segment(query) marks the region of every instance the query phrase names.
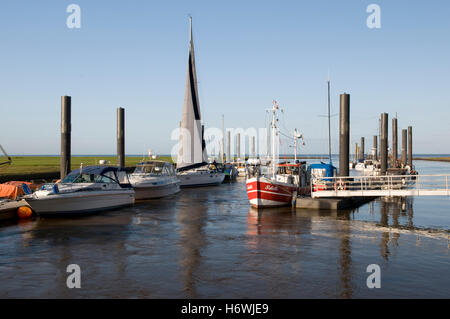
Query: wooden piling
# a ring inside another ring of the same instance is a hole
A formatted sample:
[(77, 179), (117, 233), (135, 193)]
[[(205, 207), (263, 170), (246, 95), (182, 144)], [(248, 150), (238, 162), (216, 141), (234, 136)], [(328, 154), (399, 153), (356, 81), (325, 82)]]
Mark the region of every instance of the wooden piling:
[(117, 109), (117, 149), (118, 165), (121, 167), (125, 167), (125, 136), (124, 127), (125, 119), (124, 108), (120, 107), (118, 108)]
[(339, 151), (339, 176), (349, 176), (349, 149), (350, 137), (349, 133), (350, 125), (350, 95), (345, 93), (340, 95), (340, 128)]
[(71, 167), (71, 96), (62, 96), (61, 99), (61, 144), (60, 167), (60, 178), (63, 179), (66, 175), (70, 173)]
[(402, 131), (402, 149), (401, 160), (403, 165), (406, 166), (407, 164), (407, 146), (408, 142), (407, 137), (407, 131), (408, 130), (404, 129)]
[(392, 121), (392, 162), (395, 167), (397, 162), (398, 156), (398, 137), (397, 118), (393, 118)]
[(387, 161), (388, 155), (388, 114), (386, 113), (382, 113), (381, 116), (381, 130), (380, 151), (381, 171), (381, 175), (385, 175), (387, 171), (388, 165)]
[(376, 136), (373, 136), (373, 146), (375, 154), (374, 155), (374, 160), (378, 160), (378, 136), (374, 135)]
[(412, 148), (412, 126), (408, 126), (408, 164), (410, 167), (411, 170), (413, 166)]

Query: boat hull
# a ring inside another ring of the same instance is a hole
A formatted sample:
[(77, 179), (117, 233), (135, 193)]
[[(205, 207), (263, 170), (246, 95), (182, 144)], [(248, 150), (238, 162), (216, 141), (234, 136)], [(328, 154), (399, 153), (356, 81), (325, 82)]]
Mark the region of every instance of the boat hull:
[(118, 208), (132, 205), (134, 202), (134, 190), (128, 190), (92, 192), (84, 192), (52, 195), (40, 198), (27, 198), (27, 201), (33, 210), (39, 215), (45, 216), (58, 215), (66, 215), (83, 214)]
[(134, 186), (135, 192), (135, 199), (138, 200), (160, 198), (172, 195), (178, 193), (180, 190), (180, 186), (178, 182), (174, 183), (152, 186), (154, 185), (138, 185)]
[(248, 197), (251, 206), (256, 208), (290, 206), (291, 205), (293, 197), (296, 196), (297, 190), (297, 186), (293, 184), (282, 183), (280, 182), (274, 181), (264, 177), (256, 177), (247, 180), (246, 184)]
[(224, 180), (226, 174), (219, 172), (203, 172), (195, 171), (193, 172), (189, 172), (181, 174), (177, 174), (177, 176), (180, 181), (180, 187), (193, 187), (206, 186), (217, 185), (221, 184)]

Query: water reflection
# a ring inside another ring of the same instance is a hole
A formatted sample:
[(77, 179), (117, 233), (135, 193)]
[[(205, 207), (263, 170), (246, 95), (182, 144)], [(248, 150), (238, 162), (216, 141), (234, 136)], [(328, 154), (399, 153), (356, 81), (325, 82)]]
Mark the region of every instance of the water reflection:
[(197, 281), (196, 272), (201, 262), (202, 257), (201, 252), (206, 244), (205, 235), (203, 229), (205, 226), (207, 218), (207, 206), (202, 203), (203, 198), (199, 198), (200, 193), (192, 189), (188, 189), (180, 195), (177, 218), (177, 223), (181, 226), (179, 230), (180, 240), (182, 251), (180, 258), (184, 295), (188, 298), (198, 298), (196, 286)]
[[(280, 240), (280, 235), (286, 235), (289, 239), (289, 244), (296, 247), (292, 251), (292, 258), (286, 258), (286, 263), (291, 263), (293, 268), (303, 269), (305, 263), (307, 268), (310, 264), (306, 261), (309, 254), (316, 255), (318, 251), (310, 251), (320, 243), (314, 239), (317, 233), (321, 235), (332, 234), (334, 239), (331, 250), (336, 252), (336, 260), (335, 264), (338, 265), (337, 282), (338, 295), (343, 298), (351, 298), (353, 293), (352, 274), (351, 239), (351, 224), (349, 223), (351, 211), (343, 211), (339, 213), (336, 211), (293, 210), (290, 208), (257, 210), (250, 207), (247, 217), (247, 233), (248, 237), (247, 244), (249, 249), (255, 250), (261, 252), (268, 249), (268, 245), (273, 245), (275, 249), (281, 250), (286, 248), (280, 246), (284, 241)], [(319, 278), (329, 275), (334, 273), (316, 273)], [(328, 265), (323, 265), (324, 268), (333, 264), (333, 261)], [(295, 281), (295, 277), (287, 280)], [(313, 268), (310, 271), (314, 272)]]
[[(379, 199), (357, 209), (340, 211), (293, 210), (289, 208), (256, 210), (249, 207), (244, 183), (239, 182), (216, 187), (193, 189), (185, 189), (175, 197), (139, 203), (133, 207), (86, 218), (70, 219), (44, 219), (7, 225), (0, 228), (0, 297), (132, 297), (171, 298), (175, 297), (196, 298), (357, 298), (372, 297), (374, 293), (366, 288), (366, 266), (372, 264), (389, 265), (383, 271), (393, 280), (385, 282), (377, 297), (409, 297), (413, 292), (422, 297), (422, 291), (428, 291), (428, 296), (448, 297), (449, 277), (445, 275), (448, 269), (447, 230), (427, 228), (422, 225), (441, 225), (424, 213), (423, 209), (410, 199), (403, 200)], [(80, 264), (83, 274), (82, 289), (77, 291), (66, 289), (66, 266), (71, 263)], [(445, 248), (440, 241), (424, 241), (417, 247), (415, 233), (439, 231), (439, 238), (445, 238)], [(446, 216), (448, 206), (431, 206)]]

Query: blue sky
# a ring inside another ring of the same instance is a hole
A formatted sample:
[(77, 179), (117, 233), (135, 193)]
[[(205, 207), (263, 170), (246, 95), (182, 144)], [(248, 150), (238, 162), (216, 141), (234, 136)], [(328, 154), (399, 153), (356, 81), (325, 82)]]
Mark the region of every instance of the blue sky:
[[(60, 95), (72, 95), (72, 154), (114, 154), (116, 150), (116, 107), (124, 106), (126, 114), (126, 153), (141, 154), (150, 148), (159, 154), (168, 153), (176, 142), (170, 140), (170, 132), (177, 127), (181, 117), (188, 53), (188, 14), (193, 16), (200, 103), (203, 120), (207, 127), (221, 127), (221, 114), (225, 115), (225, 127), (264, 127), (265, 111), (275, 98), (284, 109), (287, 128), (296, 128), (304, 133), (306, 146), (301, 148), (301, 153), (327, 153), (327, 121), (319, 115), (326, 115), (326, 80), (329, 69), (332, 81), (332, 113), (339, 113), (338, 96), (344, 92), (351, 93), (351, 134), (353, 143), (365, 135), (367, 147), (371, 147), (372, 136), (377, 133), (379, 114), (389, 112), (389, 121), (397, 112), (399, 120), (399, 128), (414, 127), (414, 153), (450, 153), (450, 93), (449, 86), (450, 64), (450, 2), (444, 1), (333, 1), (112, 1), (2, 1), (0, 5), (0, 30), (2, 46), (0, 53), (0, 143), (12, 154), (58, 154), (60, 145)], [(81, 7), (81, 29), (71, 29), (66, 27), (66, 7), (73, 2)], [(373, 2), (381, 7), (381, 29), (368, 29), (366, 7)], [(337, 153), (338, 120), (338, 116), (332, 118), (333, 151)]]

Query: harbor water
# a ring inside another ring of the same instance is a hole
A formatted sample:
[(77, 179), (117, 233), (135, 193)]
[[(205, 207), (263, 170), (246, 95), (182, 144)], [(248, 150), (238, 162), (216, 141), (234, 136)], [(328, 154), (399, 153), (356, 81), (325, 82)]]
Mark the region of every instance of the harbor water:
[[(214, 187), (183, 189), (180, 193), (169, 198), (140, 202), (131, 207), (76, 219), (50, 219), (40, 218), (30, 221), (3, 223), (0, 228), (0, 298), (450, 298), (450, 293), (450, 197), (423, 197), (409, 198), (404, 202), (397, 200), (379, 199), (353, 210), (341, 211), (312, 211), (287, 208), (256, 211), (249, 206), (244, 179)], [(416, 169), (422, 174), (442, 174), (450, 172), (450, 163), (416, 161)], [(69, 264), (78, 264), (81, 269), (81, 288), (69, 289), (66, 284)], [(366, 282), (368, 276), (367, 267), (372, 264), (379, 265), (381, 270), (381, 288), (369, 289)]]

